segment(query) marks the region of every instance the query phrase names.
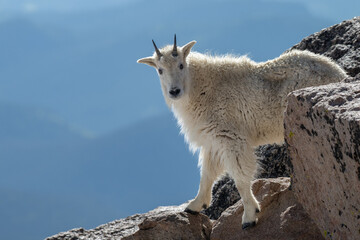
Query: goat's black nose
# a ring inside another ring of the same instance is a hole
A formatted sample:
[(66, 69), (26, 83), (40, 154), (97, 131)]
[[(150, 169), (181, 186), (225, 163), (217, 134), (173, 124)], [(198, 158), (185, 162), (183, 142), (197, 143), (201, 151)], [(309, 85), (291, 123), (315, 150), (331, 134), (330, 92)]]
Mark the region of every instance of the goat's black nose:
[(179, 88), (172, 88), (169, 92), (172, 97), (177, 97), (181, 91)]

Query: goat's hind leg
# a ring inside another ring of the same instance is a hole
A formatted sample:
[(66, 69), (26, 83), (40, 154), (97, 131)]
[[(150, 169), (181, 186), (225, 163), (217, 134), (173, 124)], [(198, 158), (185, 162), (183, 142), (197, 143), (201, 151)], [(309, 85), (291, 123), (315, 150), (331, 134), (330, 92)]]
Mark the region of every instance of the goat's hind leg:
[(252, 179), (257, 167), (255, 157), (252, 151), (245, 151), (243, 152), (236, 152), (230, 155), (236, 155), (231, 157), (231, 161), (227, 161), (228, 165), (226, 169), (230, 175), (234, 180), (237, 188), (240, 194), (243, 204), (244, 208), (244, 212), (242, 218), (242, 228), (245, 229), (255, 226), (257, 221), (256, 213), (260, 212), (260, 207), (258, 202), (252, 193), (251, 184)]
[(210, 204), (211, 200), (212, 188), (213, 183), (222, 172), (223, 171), (219, 161), (211, 158), (210, 152), (205, 151), (202, 149), (199, 156), (199, 164), (201, 167), (201, 176), (199, 190), (197, 196), (192, 200), (190, 202), (184, 212), (192, 213), (190, 214), (195, 214), (199, 213), (202, 209), (206, 209)]

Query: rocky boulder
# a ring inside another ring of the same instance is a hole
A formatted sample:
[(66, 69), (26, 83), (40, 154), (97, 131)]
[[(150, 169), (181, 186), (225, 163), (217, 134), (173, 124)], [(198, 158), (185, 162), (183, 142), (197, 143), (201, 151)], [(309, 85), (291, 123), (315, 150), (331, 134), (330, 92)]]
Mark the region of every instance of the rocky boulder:
[(274, 144), (269, 144), (260, 146), (256, 149), (256, 153), (258, 164), (258, 171), (255, 177), (258, 178), (270, 178), (285, 177), (289, 177), (291, 173), (291, 162), (287, 152), (286, 144), (280, 144), (282, 145)]
[(75, 240), (84, 239), (89, 240), (110, 239), (115, 240), (120, 239), (124, 240), (128, 239), (135, 240), (160, 239), (168, 240), (179, 239), (197, 240), (206, 239), (210, 239), (211, 228), (212, 226), (208, 217), (202, 214), (194, 215), (183, 212), (186, 205), (184, 204), (180, 206), (161, 207), (144, 214), (138, 214), (119, 220), (114, 221), (100, 226), (94, 229), (88, 230), (81, 228), (75, 229), (55, 235), (46, 239), (47, 240)]
[(210, 206), (206, 209), (201, 212), (206, 215), (211, 219), (214, 220), (218, 219), (221, 215), (223, 211), (224, 211), (229, 207), (233, 205), (240, 200), (240, 195), (235, 185), (235, 183), (233, 179), (227, 175), (225, 175), (219, 180), (214, 184), (212, 191), (212, 200)]
[(303, 206), (325, 236), (329, 239), (360, 239), (360, 81), (353, 80), (348, 83), (344, 82), (317, 87), (306, 88), (291, 93), (288, 97), (288, 105), (285, 116), (285, 135), (293, 167), (293, 190), (298, 200)]
[(321, 233), (314, 223), (309, 217), (302, 207), (297, 201), (293, 194), (289, 189), (290, 185), (290, 178), (276, 178), (272, 179), (258, 179), (253, 184), (253, 193), (260, 202), (262, 211), (259, 215), (259, 220), (255, 228), (246, 230), (242, 230), (241, 225), (241, 219), (243, 211), (243, 206), (241, 201), (224, 211), (220, 218), (214, 223), (211, 235), (211, 239), (215, 240), (248, 239), (284, 240), (293, 239), (305, 240), (322, 239)]
[(299, 43), (292, 47), (291, 49), (308, 50), (315, 53), (324, 55), (329, 57), (336, 61), (350, 76), (355, 77), (356, 75), (360, 75), (360, 17), (357, 17), (350, 20), (344, 21), (341, 23), (322, 30), (309, 36), (304, 39)]

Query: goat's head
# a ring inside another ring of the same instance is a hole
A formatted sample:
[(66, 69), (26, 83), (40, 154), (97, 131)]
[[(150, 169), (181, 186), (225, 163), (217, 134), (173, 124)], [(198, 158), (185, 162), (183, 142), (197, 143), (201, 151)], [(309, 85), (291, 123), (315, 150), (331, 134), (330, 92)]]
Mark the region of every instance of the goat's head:
[(179, 99), (186, 93), (188, 86), (188, 78), (189, 74), (188, 67), (186, 59), (189, 54), (191, 49), (196, 42), (196, 41), (190, 42), (182, 47), (177, 47), (176, 40), (176, 34), (174, 37), (174, 45), (169, 45), (159, 50), (156, 45), (154, 41), (153, 42), (155, 49), (153, 56), (140, 59), (136, 62), (146, 64), (153, 67), (157, 70), (160, 80), (164, 96), (169, 98), (173, 100)]

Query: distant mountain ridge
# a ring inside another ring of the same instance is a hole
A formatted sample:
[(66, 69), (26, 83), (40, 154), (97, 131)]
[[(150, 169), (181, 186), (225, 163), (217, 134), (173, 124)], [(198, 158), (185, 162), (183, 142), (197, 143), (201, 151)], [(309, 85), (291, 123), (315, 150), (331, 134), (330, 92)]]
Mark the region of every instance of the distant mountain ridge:
[[(3, 103), (0, 108), (0, 118), (3, 123), (0, 127), (0, 196), (2, 200), (0, 227), (6, 239), (17, 239), (24, 235), (31, 236), (27, 239), (37, 239), (45, 236), (50, 232), (58, 232), (75, 225), (93, 227), (102, 222), (137, 212), (144, 212), (159, 204), (178, 204), (191, 198), (196, 192), (197, 186), (193, 184), (199, 178), (196, 157), (190, 154), (171, 114), (167, 114), (139, 123), (110, 135), (92, 139), (87, 138), (61, 124), (54, 123), (51, 119), (39, 117), (27, 108), (6, 108)], [(5, 217), (11, 215), (18, 217), (24, 225), (33, 227), (24, 228), (22, 233), (13, 234), (17, 225)], [(24, 137), (19, 139), (22, 131)], [(186, 172), (186, 180), (182, 175)], [(164, 177), (169, 181), (163, 182)]]
[(10, 104), (0, 103), (0, 141), (2, 145), (11, 146), (9, 145), (18, 146), (29, 146), (29, 144), (36, 146), (43, 146), (49, 144), (55, 145), (68, 144), (74, 144), (75, 141), (79, 142), (92, 137), (85, 132), (75, 128), (66, 123), (60, 118), (40, 109)]

